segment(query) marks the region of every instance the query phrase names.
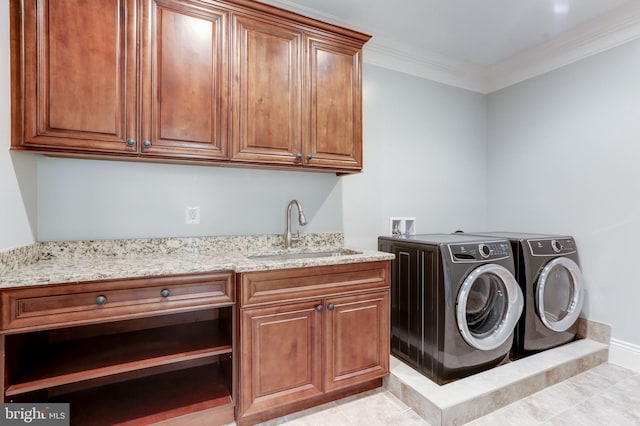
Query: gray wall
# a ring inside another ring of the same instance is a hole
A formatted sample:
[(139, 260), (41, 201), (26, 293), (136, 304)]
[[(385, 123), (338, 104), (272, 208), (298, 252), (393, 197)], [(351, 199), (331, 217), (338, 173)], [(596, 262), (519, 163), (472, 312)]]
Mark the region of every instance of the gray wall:
[(360, 174), (343, 178), (344, 233), (346, 242), (356, 247), (377, 248), (376, 236), (389, 234), (389, 220), (390, 216), (415, 217), (417, 231), (421, 233), (450, 232), (460, 228), (477, 229), (485, 226), (487, 189), (486, 172), (486, 96), (374, 66), (365, 65), (363, 72), (363, 91), (364, 171)]
[[(340, 180), (335, 174), (321, 173), (260, 170), (196, 166), (49, 158), (41, 157), (38, 161), (38, 241), (60, 240), (222, 235), (284, 233), (285, 211), (289, 200), (296, 198), (301, 202), (309, 223), (302, 232), (342, 232), (342, 192)], [(185, 206), (200, 206), (202, 222), (198, 225), (185, 225)]]
[(0, 12), (0, 73), (0, 136), (0, 250), (15, 248), (33, 243), (36, 231), (36, 170), (35, 165), (36, 157), (27, 154), (9, 153), (10, 139), (10, 87), (9, 76), (10, 72), (9, 55), (9, 19), (8, 2), (3, 2)]
[(488, 228), (570, 234), (576, 237), (588, 294), (585, 311), (590, 319), (611, 324), (614, 338), (640, 345), (637, 323), (640, 282), (636, 269), (640, 224), (640, 42), (635, 41), (489, 95)]

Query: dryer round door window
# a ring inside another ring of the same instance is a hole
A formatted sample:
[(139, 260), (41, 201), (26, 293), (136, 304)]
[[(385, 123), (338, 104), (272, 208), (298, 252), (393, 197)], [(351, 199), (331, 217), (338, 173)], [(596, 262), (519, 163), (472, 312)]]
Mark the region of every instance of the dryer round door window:
[(557, 332), (565, 331), (575, 323), (581, 312), (583, 301), (583, 286), (581, 270), (574, 261), (566, 257), (560, 257), (554, 259), (545, 265), (537, 282), (535, 301), (538, 315), (543, 324), (548, 328)]
[(473, 270), (466, 278), (460, 288), (456, 305), (456, 315), (459, 331), (466, 342), (474, 348), (482, 350), (491, 350), (497, 348), (509, 339), (522, 312), (524, 302), (522, 293), (516, 280), (510, 271), (500, 265), (494, 264), (485, 264)]

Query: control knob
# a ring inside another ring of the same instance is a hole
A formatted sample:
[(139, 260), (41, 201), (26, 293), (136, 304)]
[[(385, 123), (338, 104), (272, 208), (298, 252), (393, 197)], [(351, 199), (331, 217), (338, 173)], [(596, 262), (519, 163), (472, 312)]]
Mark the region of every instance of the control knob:
[(481, 256), (486, 259), (487, 258), (489, 257), (491, 253), (491, 249), (485, 244), (479, 244), (479, 251)]
[(562, 249), (562, 245), (559, 241), (555, 240), (552, 240), (551, 242), (551, 246), (555, 253), (560, 253)]

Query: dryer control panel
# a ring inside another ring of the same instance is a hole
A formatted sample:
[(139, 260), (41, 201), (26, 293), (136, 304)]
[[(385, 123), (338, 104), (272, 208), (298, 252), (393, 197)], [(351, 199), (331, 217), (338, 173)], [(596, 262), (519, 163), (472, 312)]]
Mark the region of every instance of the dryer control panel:
[(510, 244), (506, 241), (499, 241), (495, 242), (472, 243), (448, 244), (448, 246), (452, 261), (460, 263), (479, 262), (483, 262), (508, 258), (511, 256)]
[(560, 237), (556, 238), (527, 240), (532, 256), (553, 256), (570, 254), (576, 252), (575, 241), (570, 237)]

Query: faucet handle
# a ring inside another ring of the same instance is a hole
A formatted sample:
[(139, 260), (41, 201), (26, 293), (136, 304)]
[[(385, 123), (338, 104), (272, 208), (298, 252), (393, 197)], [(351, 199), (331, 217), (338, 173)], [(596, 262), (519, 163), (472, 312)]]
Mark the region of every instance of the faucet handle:
[(294, 234), (292, 234), (291, 239), (293, 241), (297, 241), (295, 242), (301, 241), (302, 237), (300, 234), (300, 230), (296, 230), (298, 231)]

